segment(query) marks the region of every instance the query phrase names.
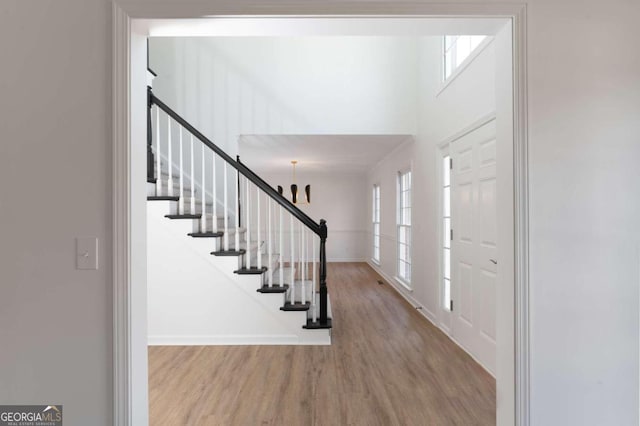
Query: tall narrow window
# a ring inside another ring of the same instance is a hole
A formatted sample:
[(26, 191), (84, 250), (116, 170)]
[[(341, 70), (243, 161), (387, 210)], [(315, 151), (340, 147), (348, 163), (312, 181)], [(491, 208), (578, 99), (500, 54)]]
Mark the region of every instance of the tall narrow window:
[(405, 283), (409, 285), (411, 281), (411, 171), (399, 173), (398, 178), (398, 264), (398, 278)]
[(464, 62), (471, 54), (482, 42), (487, 37), (484, 35), (452, 35), (443, 37), (443, 81), (447, 80), (459, 66), (461, 66)]
[(372, 198), (373, 202), (372, 211), (373, 235), (373, 261), (379, 264), (380, 260), (380, 186), (376, 184), (373, 187)]
[(451, 310), (451, 242), (452, 238), (451, 227), (451, 157), (447, 155), (443, 158), (442, 171), (442, 227), (443, 231), (442, 240), (442, 251), (443, 305), (444, 310)]

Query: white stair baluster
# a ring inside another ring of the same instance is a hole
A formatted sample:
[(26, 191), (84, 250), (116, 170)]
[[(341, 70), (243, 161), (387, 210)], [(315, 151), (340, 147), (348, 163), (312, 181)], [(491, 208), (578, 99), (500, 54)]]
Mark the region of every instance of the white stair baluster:
[(295, 274), (294, 276), (295, 270), (295, 261), (294, 230), (294, 218), (291, 214), (290, 221), (290, 260), (291, 258), (290, 266), (291, 270), (290, 277), (290, 303), (293, 304), (295, 303)]
[(172, 146), (171, 123), (171, 118), (167, 114), (167, 127), (168, 135), (167, 133), (168, 159), (168, 179), (167, 183), (168, 189), (168, 195), (172, 197), (174, 192), (173, 190), (172, 165), (173, 167), (172, 158)]
[(194, 170), (195, 166), (194, 157), (194, 138), (191, 134), (190, 141), (190, 168), (191, 166), (190, 174), (191, 172), (190, 179), (191, 190), (190, 207), (190, 214), (195, 214), (195, 185)]
[(180, 184), (179, 193), (179, 201), (178, 210), (179, 214), (184, 214), (184, 180), (183, 173), (184, 175), (183, 162), (183, 131), (182, 127), (179, 127), (179, 186)]
[(303, 305), (306, 301), (306, 277), (307, 279), (306, 246), (305, 244), (306, 242), (305, 238), (306, 234), (306, 228), (301, 222), (301, 244), (302, 266), (302, 270), (301, 293), (301, 302)]
[[(218, 231), (217, 216), (217, 195), (216, 172), (216, 155), (214, 151), (212, 151), (212, 198), (213, 196), (212, 205), (213, 225), (212, 229), (214, 233)], [(226, 201), (225, 199), (225, 217), (226, 215)], [(224, 178), (226, 183), (226, 173)], [(226, 184), (225, 186), (225, 193), (226, 191)]]
[(162, 188), (161, 165), (160, 142), (160, 107), (156, 106), (156, 166), (156, 196), (162, 196)]
[(273, 284), (272, 279), (273, 275), (272, 266), (272, 201), (270, 197), (267, 197), (268, 219), (267, 239), (268, 261), (268, 266), (267, 264), (268, 272), (268, 286), (272, 287)]
[(200, 232), (207, 232), (206, 219), (206, 191), (205, 162), (205, 145), (201, 143), (201, 205), (201, 209)]
[(250, 194), (250, 185), (248, 177), (246, 180), (246, 219), (245, 217), (246, 225), (246, 235), (245, 233), (246, 249), (245, 255), (246, 263), (246, 268), (249, 269), (251, 265), (251, 261), (250, 244), (251, 239), (250, 232), (251, 228), (250, 223), (251, 225)]
[(279, 285), (284, 287), (284, 260), (283, 239), (283, 227), (284, 229), (283, 220), (283, 208), (279, 206), (278, 212), (279, 210)]
[(261, 193), (262, 191), (258, 188), (256, 188), (257, 202), (257, 245), (258, 243), (257, 250), (257, 267), (258, 269), (262, 268), (262, 245), (263, 239), (262, 241), (261, 226)]
[[(236, 168), (236, 177), (235, 181), (236, 191), (236, 197), (234, 201), (235, 207), (235, 221), (236, 225), (235, 242), (235, 251), (239, 250), (240, 236), (239, 237), (240, 231), (240, 212), (239, 208), (240, 192), (239, 176), (239, 172)], [(227, 230), (225, 225), (225, 233), (229, 231)], [(225, 212), (225, 218), (227, 215), (225, 210)], [(228, 245), (228, 238), (227, 240), (227, 247)], [(226, 161), (225, 163), (225, 169), (226, 167)]]
[(312, 314), (312, 322), (316, 322), (317, 318), (316, 309), (316, 248), (315, 239), (312, 235), (312, 255), (313, 263), (312, 268), (313, 266), (312, 273), (312, 290), (311, 294)]
[[(223, 181), (224, 189), (223, 187), (224, 205), (224, 233), (223, 242), (225, 251), (229, 251), (229, 239), (228, 235), (229, 231), (228, 216), (228, 199), (227, 176), (227, 164), (225, 160), (223, 167)], [(217, 229), (217, 219), (214, 212), (214, 231), (218, 230)], [(215, 209), (216, 200), (214, 196), (214, 211)]]
[(298, 222), (298, 236), (297, 240), (299, 248), (297, 259), (298, 267), (298, 280), (302, 280), (303, 275), (302, 266), (302, 223)]

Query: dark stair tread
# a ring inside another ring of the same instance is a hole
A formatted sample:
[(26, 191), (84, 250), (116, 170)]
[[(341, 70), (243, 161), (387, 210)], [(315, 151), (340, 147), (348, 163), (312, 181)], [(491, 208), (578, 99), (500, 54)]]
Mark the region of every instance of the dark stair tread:
[(167, 218), (172, 219), (199, 219), (203, 216), (200, 214), (169, 214), (164, 216)]
[(195, 238), (206, 238), (217, 237), (221, 237), (225, 234), (224, 233), (219, 231), (217, 232), (207, 231), (209, 232), (197, 232), (189, 233), (188, 235)]
[(241, 249), (237, 251), (233, 250), (223, 251), (225, 250), (211, 252), (212, 255), (217, 256), (238, 256), (242, 255), (246, 253), (246, 250), (242, 249)]
[(164, 195), (166, 196), (148, 196), (147, 199), (149, 201), (179, 201), (180, 196), (168, 196)]
[(319, 322), (319, 318), (316, 322), (313, 322), (311, 318), (307, 319), (307, 324), (302, 327), (305, 329), (328, 329), (332, 328), (332, 322), (331, 318), (328, 318), (326, 324), (322, 324)]
[(262, 274), (268, 270), (268, 268), (266, 267), (256, 268), (258, 267), (253, 267), (249, 268), (242, 268), (235, 271), (233, 272), (240, 275), (253, 275)]
[(284, 306), (280, 307), (280, 310), (285, 311), (305, 311), (309, 310), (310, 306), (310, 302), (303, 303), (299, 302), (294, 302), (296, 303), (292, 304), (289, 302), (285, 302)]
[(258, 292), (263, 293), (285, 293), (288, 289), (289, 287), (286, 283), (284, 286), (276, 285), (270, 286), (272, 287), (266, 286), (266, 285), (257, 290)]

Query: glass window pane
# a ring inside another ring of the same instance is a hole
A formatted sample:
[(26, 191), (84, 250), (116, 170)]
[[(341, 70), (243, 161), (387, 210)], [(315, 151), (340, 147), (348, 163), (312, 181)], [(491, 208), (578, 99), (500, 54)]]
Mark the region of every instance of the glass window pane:
[(450, 49), (454, 43), (457, 36), (445, 36), (445, 49)]
[(443, 186), (449, 186), (450, 184), (450, 156), (445, 156), (443, 159)]
[(460, 65), (470, 54), (470, 36), (460, 36), (456, 44), (456, 65)]
[(453, 53), (450, 49), (445, 55), (444, 60), (444, 75), (445, 79), (449, 77), (451, 74), (453, 70), (453, 62), (452, 64), (453, 58)]
[(443, 276), (446, 278), (450, 279), (450, 254), (451, 254), (449, 249), (445, 249), (443, 254), (444, 254)]
[(448, 279), (444, 279), (444, 301), (443, 299), (444, 305), (444, 309), (449, 310), (450, 310), (451, 292), (451, 287), (450, 282)]
[(450, 237), (451, 227), (451, 219), (449, 218), (444, 218), (443, 235), (443, 247), (446, 248), (450, 248), (451, 241)]
[(450, 191), (450, 187), (447, 187), (443, 189), (443, 216), (448, 217), (452, 216), (451, 215), (451, 208)]
[(483, 35), (479, 35), (481, 36), (471, 36), (471, 51), (475, 50), (475, 48), (487, 37)]

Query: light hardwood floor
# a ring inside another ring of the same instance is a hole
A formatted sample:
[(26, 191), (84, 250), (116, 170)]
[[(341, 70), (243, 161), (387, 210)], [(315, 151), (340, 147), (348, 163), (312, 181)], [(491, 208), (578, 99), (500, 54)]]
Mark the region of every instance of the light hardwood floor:
[(171, 346), (149, 348), (150, 425), (276, 425), (495, 425), (495, 380), (464, 352), (406, 302), (388, 284), (378, 285), (379, 276), (365, 263), (334, 263), (328, 265), (328, 283), (334, 317), (333, 342), (331, 346)]

